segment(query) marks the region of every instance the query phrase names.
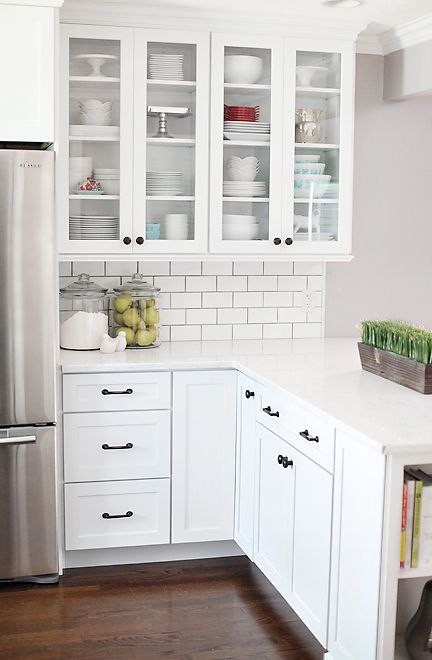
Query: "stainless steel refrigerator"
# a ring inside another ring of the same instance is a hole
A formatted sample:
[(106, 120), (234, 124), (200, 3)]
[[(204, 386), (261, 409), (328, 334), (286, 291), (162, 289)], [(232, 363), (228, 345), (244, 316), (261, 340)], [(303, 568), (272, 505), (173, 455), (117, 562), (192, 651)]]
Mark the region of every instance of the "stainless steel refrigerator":
[(54, 222), (54, 153), (45, 151), (0, 149), (0, 481), (0, 580), (33, 577), (42, 580), (55, 580), (58, 574), (56, 519), (55, 454), (55, 418), (56, 284)]

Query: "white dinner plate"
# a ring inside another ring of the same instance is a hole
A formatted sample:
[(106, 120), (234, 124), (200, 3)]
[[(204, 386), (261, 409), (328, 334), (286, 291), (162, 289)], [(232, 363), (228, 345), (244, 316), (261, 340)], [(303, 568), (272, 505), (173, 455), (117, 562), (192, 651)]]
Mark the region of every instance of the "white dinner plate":
[(270, 133), (265, 134), (261, 133), (254, 134), (248, 133), (224, 132), (224, 137), (228, 140), (250, 141), (265, 142), (270, 142)]

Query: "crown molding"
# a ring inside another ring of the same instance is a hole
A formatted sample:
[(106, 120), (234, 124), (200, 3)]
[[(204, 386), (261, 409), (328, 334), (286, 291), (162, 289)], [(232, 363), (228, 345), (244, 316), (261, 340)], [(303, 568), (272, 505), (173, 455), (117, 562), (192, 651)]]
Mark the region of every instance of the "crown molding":
[(432, 13), (422, 17), (393, 29), (385, 31), (379, 35), (379, 39), (382, 46), (383, 54), (386, 55), (392, 52), (410, 47), (417, 44), (423, 43), (432, 39)]
[(22, 6), (43, 7), (47, 7), (60, 8), (63, 4), (64, 0), (0, 0), (0, 5), (18, 5)]
[(197, 10), (182, 8), (175, 6), (166, 6), (162, 10), (160, 5), (144, 3), (140, 0), (94, 0), (89, 4), (88, 0), (67, 0), (60, 13), (61, 23), (71, 23), (143, 27), (155, 29), (173, 29), (171, 28), (217, 31), (262, 33), (264, 29), (267, 34), (296, 36), (301, 37), (326, 37), (344, 40), (355, 41), (360, 32), (366, 28), (365, 21), (336, 21), (332, 19), (292, 17), (275, 15), (249, 14), (246, 21), (244, 15), (213, 10)]
[(380, 55), (383, 56), (384, 54), (383, 47), (378, 34), (371, 34), (366, 31), (360, 34), (357, 40), (356, 45), (356, 49), (358, 54)]

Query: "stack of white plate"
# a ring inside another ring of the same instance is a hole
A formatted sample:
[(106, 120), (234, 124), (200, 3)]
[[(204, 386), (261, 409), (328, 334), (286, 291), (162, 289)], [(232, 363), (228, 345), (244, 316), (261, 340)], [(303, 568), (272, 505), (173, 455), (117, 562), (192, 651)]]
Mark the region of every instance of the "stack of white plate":
[(259, 230), (259, 224), (256, 217), (242, 214), (223, 214), (223, 240), (252, 240), (257, 237)]
[(120, 127), (116, 126), (90, 125), (70, 125), (70, 136), (89, 137), (105, 137), (118, 138), (120, 135)]
[(183, 173), (179, 172), (166, 172), (162, 171), (152, 172), (147, 172), (147, 179), (146, 188), (148, 196), (169, 196), (180, 195), (184, 193), (183, 178)]
[(183, 80), (183, 54), (150, 54), (149, 59), (149, 78), (159, 80)]
[(223, 181), (223, 197), (247, 197), (266, 196), (267, 187), (266, 182), (258, 181)]
[(71, 215), (69, 221), (69, 236), (70, 240), (117, 240), (119, 236), (119, 218), (114, 216), (78, 215)]
[(229, 140), (270, 141), (270, 123), (266, 122), (233, 121), (232, 121), (224, 121), (224, 137)]
[(94, 177), (96, 181), (100, 182), (105, 194), (112, 195), (118, 195), (120, 191), (120, 170), (113, 168), (102, 168), (96, 169), (95, 167), (94, 173)]

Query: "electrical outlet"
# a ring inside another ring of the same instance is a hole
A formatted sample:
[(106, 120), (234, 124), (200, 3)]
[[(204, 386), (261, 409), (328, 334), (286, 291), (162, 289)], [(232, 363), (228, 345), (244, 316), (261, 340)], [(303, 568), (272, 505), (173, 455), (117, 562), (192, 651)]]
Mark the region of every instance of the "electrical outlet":
[(309, 311), (315, 307), (315, 298), (314, 294), (315, 292), (308, 289), (302, 291), (303, 297), (303, 303), (302, 308), (303, 306), (304, 311)]

